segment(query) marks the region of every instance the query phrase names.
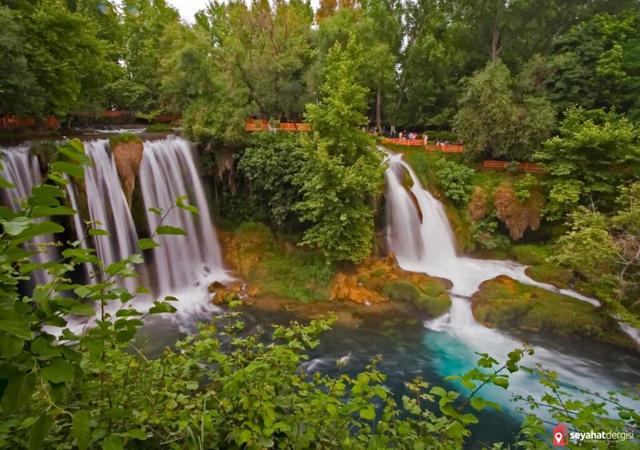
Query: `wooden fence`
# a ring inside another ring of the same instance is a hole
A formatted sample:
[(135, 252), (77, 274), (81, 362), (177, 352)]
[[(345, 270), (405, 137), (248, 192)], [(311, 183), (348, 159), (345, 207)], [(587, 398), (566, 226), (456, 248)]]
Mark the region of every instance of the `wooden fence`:
[(265, 119), (248, 119), (245, 124), (245, 131), (250, 132), (270, 131), (274, 130), (288, 132), (307, 132), (311, 131), (311, 126), (309, 123), (287, 122), (281, 122), (275, 127), (270, 126), (269, 121)]
[[(0, 119), (0, 129), (29, 129), (36, 128), (37, 122), (35, 118), (30, 116), (2, 116)], [(44, 118), (42, 123), (45, 129), (60, 129), (60, 121), (55, 117), (49, 116)]]
[(425, 145), (425, 141), (423, 139), (389, 138), (385, 138), (380, 141), (384, 144), (389, 144), (402, 146), (419, 147), (424, 147), (428, 151), (432, 152), (437, 151), (448, 153), (463, 153), (464, 149), (463, 145), (453, 144), (429, 144)]

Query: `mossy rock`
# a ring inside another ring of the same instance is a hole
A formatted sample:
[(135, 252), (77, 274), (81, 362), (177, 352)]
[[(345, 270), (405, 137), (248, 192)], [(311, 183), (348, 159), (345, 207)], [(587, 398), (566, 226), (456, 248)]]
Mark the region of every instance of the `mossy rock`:
[(559, 288), (568, 288), (571, 284), (574, 277), (572, 271), (565, 268), (563, 268), (551, 263), (546, 263), (526, 268), (526, 274), (535, 281), (551, 284)]
[(552, 255), (552, 250), (549, 246), (530, 244), (521, 244), (519, 245), (514, 245), (511, 249), (512, 257), (523, 264), (528, 265), (537, 265), (546, 264), (548, 258)]
[(143, 143), (142, 139), (137, 135), (133, 133), (128, 132), (112, 136), (109, 139), (110, 148), (113, 149), (118, 145), (121, 144), (134, 142), (139, 143)]
[(476, 319), (488, 326), (513, 331), (542, 332), (555, 334), (559, 336), (591, 339), (627, 348), (633, 348), (633, 342), (620, 330), (616, 321), (605, 312), (588, 303), (563, 295), (547, 291), (543, 289), (523, 284), (505, 276), (500, 276), (482, 283), (479, 290), (472, 298), (472, 310)]
[(387, 283), (382, 287), (382, 293), (394, 301), (398, 301), (407, 302), (412, 304), (421, 311), (425, 312), (431, 317), (437, 317), (447, 312), (451, 306), (451, 301), (449, 296), (443, 286), (436, 280), (418, 285), (406, 280), (400, 280)]

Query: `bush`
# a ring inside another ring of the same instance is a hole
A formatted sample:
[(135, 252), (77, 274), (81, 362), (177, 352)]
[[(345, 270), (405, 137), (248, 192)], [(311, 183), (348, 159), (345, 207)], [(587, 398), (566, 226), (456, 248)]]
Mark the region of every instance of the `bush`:
[(473, 186), (472, 187), (471, 181), (474, 174), (473, 170), (465, 165), (442, 158), (436, 164), (436, 180), (439, 187), (444, 192), (445, 196), (459, 206), (466, 205), (469, 200)]
[(253, 202), (267, 206), (270, 223), (277, 228), (284, 229), (287, 224), (298, 223), (298, 216), (295, 212), (294, 205), (302, 199), (300, 193), (296, 186), (295, 181), (300, 175), (305, 162), (305, 155), (301, 151), (297, 136), (285, 133), (274, 133), (267, 132), (254, 134), (247, 149), (243, 153), (238, 164), (238, 170), (248, 181)]

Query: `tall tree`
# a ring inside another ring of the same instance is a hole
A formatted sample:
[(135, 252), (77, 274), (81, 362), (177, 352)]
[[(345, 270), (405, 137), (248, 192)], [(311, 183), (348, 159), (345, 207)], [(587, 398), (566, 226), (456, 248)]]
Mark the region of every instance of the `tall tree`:
[(359, 128), (366, 123), (366, 89), (358, 83), (357, 75), (360, 64), (364, 63), (362, 50), (352, 36), (345, 48), (337, 42), (327, 55), (326, 79), (321, 89), (323, 95), (321, 101), (307, 105), (306, 117), (313, 127), (313, 136), (303, 138), (302, 144), (306, 162), (297, 180), (303, 198), (296, 206), (304, 223), (310, 224), (301, 243), (320, 249), (329, 260), (360, 262), (371, 253), (374, 235), (374, 216), (373, 197), (380, 192), (382, 185), (382, 163), (371, 138)]
[(508, 68), (499, 60), (489, 62), (485, 68), (477, 72), (467, 80), (460, 101), (454, 123), (457, 134), (464, 140), (465, 151), (477, 155), (487, 153), (493, 156), (515, 160), (527, 160), (550, 133), (555, 121), (555, 113), (551, 105), (531, 84), (522, 79), (519, 84), (515, 83)]

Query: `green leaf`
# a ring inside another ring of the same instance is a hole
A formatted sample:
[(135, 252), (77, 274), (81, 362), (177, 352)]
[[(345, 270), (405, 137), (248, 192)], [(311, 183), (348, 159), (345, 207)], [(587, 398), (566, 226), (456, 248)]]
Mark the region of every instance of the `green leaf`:
[(157, 242), (152, 239), (146, 238), (139, 240), (139, 246), (141, 250), (148, 250), (156, 248), (160, 246)]
[(52, 419), (46, 414), (42, 414), (38, 419), (32, 426), (29, 432), (29, 450), (39, 450), (43, 448), (44, 439), (53, 423)]
[(122, 439), (118, 437), (116, 437), (110, 436), (112, 437), (108, 437), (102, 442), (102, 446), (101, 444), (103, 450), (122, 450), (124, 449), (124, 445)]
[(55, 358), (49, 365), (42, 369), (42, 378), (46, 381), (53, 383), (64, 383), (73, 381), (75, 374), (75, 367), (71, 363), (61, 358)]
[(11, 189), (15, 188), (15, 185), (9, 181), (2, 177), (0, 177), (0, 188)]
[(16, 236), (18, 235), (28, 228), (31, 222), (27, 217), (18, 217), (13, 220), (9, 221), (0, 221), (3, 227), (5, 233), (11, 236)]
[(88, 231), (89, 236), (107, 236), (110, 234), (105, 230), (97, 228), (90, 228)]
[(62, 172), (72, 176), (78, 179), (84, 179), (84, 169), (82, 166), (62, 161), (57, 161), (51, 165), (51, 169), (58, 172)]
[(485, 402), (483, 398), (475, 396), (471, 399), (470, 403), (473, 408), (478, 411), (479, 411), (485, 408)]
[(148, 438), (147, 433), (142, 429), (131, 429), (133, 430), (129, 430), (125, 433), (127, 437), (133, 439), (137, 440), (144, 441)]
[(94, 307), (90, 304), (82, 303), (78, 303), (73, 305), (70, 309), (70, 313), (76, 315), (84, 316), (89, 317), (94, 315), (95, 313)]
[(52, 216), (72, 216), (76, 214), (76, 211), (72, 208), (64, 206), (35, 206), (32, 211), (32, 217), (36, 218)]
[(42, 222), (29, 225), (29, 227), (18, 236), (18, 242), (23, 242), (32, 238), (36, 236), (48, 234), (62, 233), (65, 229), (61, 225), (51, 222)]
[(182, 228), (170, 226), (168, 225), (161, 225), (156, 229), (156, 233), (159, 235), (186, 235), (186, 233)]
[(156, 301), (153, 306), (149, 309), (149, 314), (173, 313), (177, 310), (177, 309), (170, 304), (169, 303)]
[(161, 208), (157, 208), (153, 207), (152, 208), (148, 208), (148, 211), (153, 213), (159, 216), (160, 216), (163, 214), (163, 210)]
[(35, 384), (35, 376), (20, 373), (9, 377), (8, 384), (4, 392), (1, 403), (3, 411), (7, 413), (12, 413), (20, 406), (24, 405), (31, 397)]
[(509, 385), (509, 382), (507, 378), (503, 377), (497, 377), (493, 380), (493, 384), (494, 384), (505, 389), (507, 389)]
[(0, 354), (2, 354), (4, 358), (10, 359), (18, 355), (21, 351), (23, 347), (24, 343), (24, 339), (19, 338), (15, 336), (9, 335), (0, 335)]
[(359, 411), (360, 417), (365, 420), (373, 420), (376, 416), (374, 407), (373, 406), (369, 406)]
[(77, 447), (81, 450), (85, 450), (89, 447), (91, 434), (90, 425), (90, 413), (84, 410), (80, 410), (73, 415), (72, 426), (73, 435), (74, 435), (76, 439), (76, 443)]
[(177, 207), (187, 211), (191, 213), (191, 214), (198, 215), (199, 211), (197, 207), (196, 207), (185, 202), (188, 200), (187, 196), (182, 196), (177, 199), (176, 204)]

